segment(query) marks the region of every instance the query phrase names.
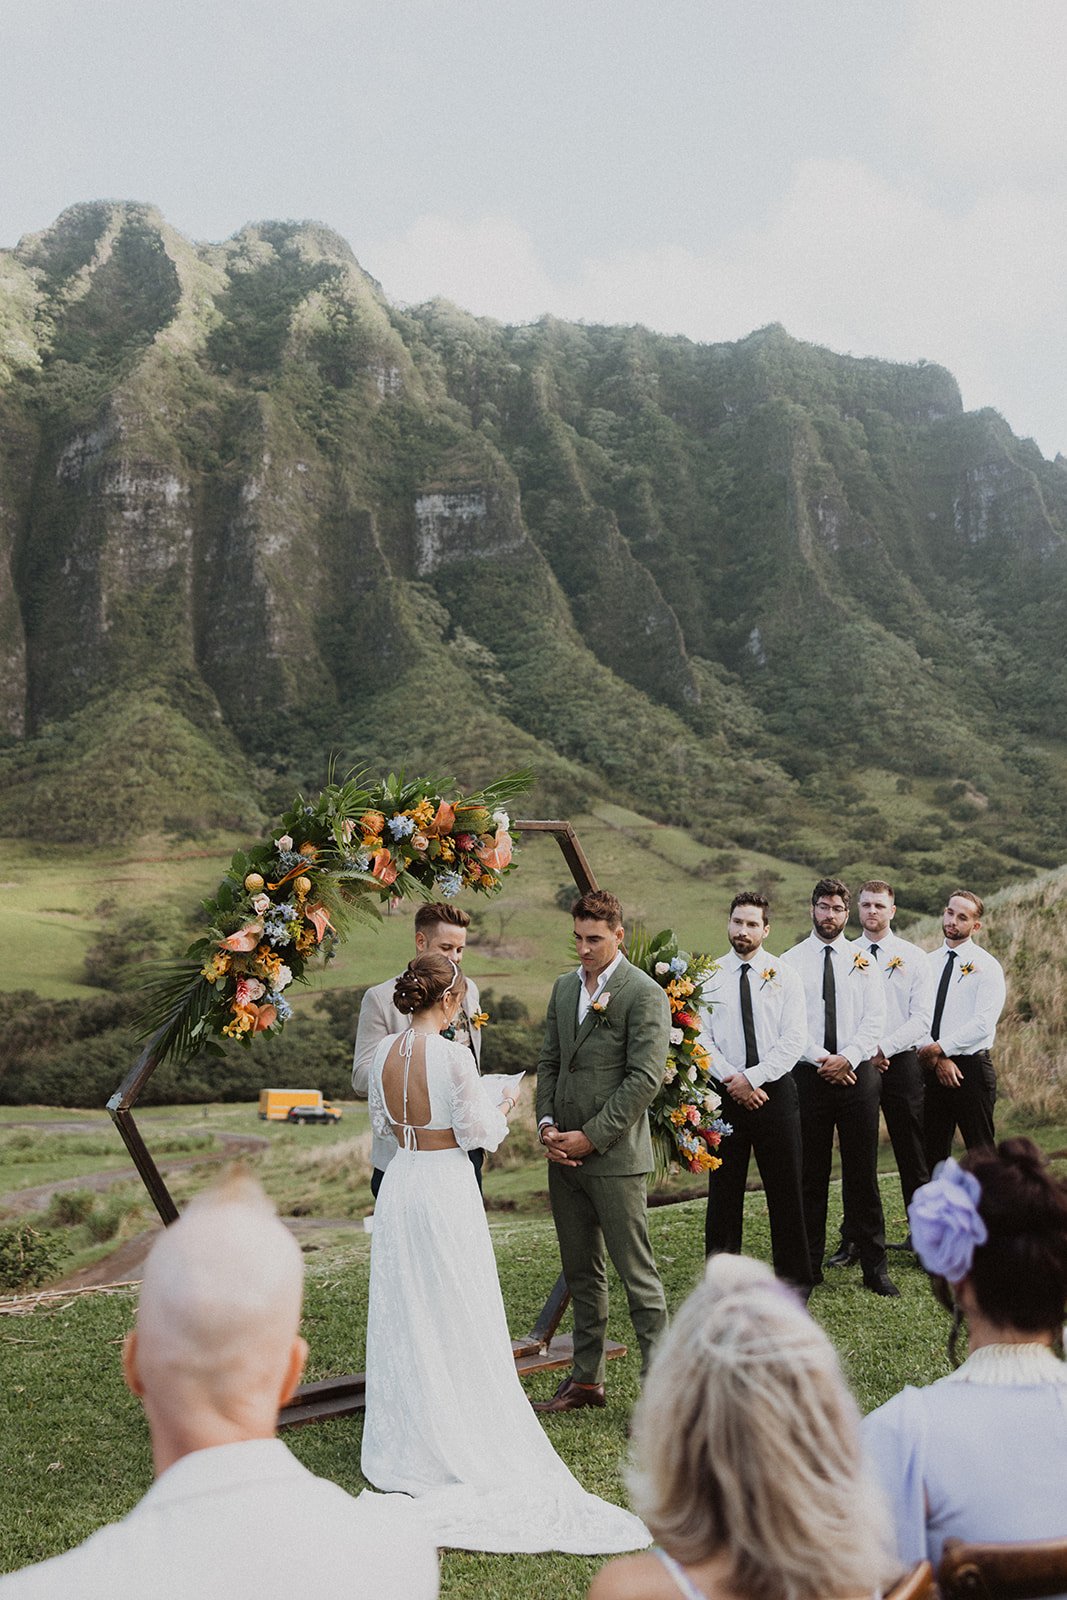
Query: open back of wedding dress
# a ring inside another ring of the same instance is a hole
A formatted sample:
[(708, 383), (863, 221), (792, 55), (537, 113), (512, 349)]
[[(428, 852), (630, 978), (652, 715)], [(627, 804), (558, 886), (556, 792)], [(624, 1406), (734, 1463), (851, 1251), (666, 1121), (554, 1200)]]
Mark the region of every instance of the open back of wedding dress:
[[(651, 1537), (635, 1515), (585, 1492), (553, 1449), (526, 1397), (516, 1371), (488, 1226), (467, 1149), (495, 1150), (507, 1133), (507, 1123), (479, 1079), (469, 1050), (436, 1036), (423, 1036), (430, 1129), (453, 1129), (459, 1148), (419, 1151), (410, 1132), (386, 1169), (374, 1213), (366, 1358), (366, 1410), (361, 1459), (362, 1472), (378, 1489), (416, 1496), (426, 1527), (440, 1546), (497, 1552), (560, 1551), (603, 1555), (646, 1547)], [(396, 1138), (382, 1089), (382, 1068), (395, 1036), (380, 1043), (370, 1072), (369, 1105), (374, 1132)], [(405, 1109), (390, 1085), (390, 1109), (406, 1121)], [(412, 1084), (422, 1076), (416, 1063), (410, 1067)]]

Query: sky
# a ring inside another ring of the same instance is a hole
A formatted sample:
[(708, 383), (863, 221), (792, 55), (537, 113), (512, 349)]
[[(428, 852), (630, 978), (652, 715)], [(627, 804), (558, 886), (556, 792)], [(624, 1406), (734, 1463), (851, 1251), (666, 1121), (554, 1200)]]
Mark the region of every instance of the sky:
[(68, 204), (102, 198), (148, 201), (189, 238), (220, 241), (249, 221), (312, 217), (339, 232), (393, 301), (413, 303), (441, 294), (477, 314), (517, 323), (547, 314), (594, 323), (636, 323), (703, 341), (735, 340), (770, 322), (838, 352), (944, 363), (959, 379), (966, 408), (992, 406), (1051, 457), (1067, 446), (1067, 2), (1040, 0), (181, 0), (0, 0), (0, 247), (47, 227)]

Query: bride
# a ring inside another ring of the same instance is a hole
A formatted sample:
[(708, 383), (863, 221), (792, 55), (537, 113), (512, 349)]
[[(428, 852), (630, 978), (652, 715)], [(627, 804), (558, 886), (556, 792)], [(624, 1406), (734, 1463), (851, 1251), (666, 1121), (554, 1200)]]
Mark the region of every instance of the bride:
[(385, 1171), (374, 1216), (366, 1356), (366, 1410), (361, 1459), (363, 1475), (379, 1489), (418, 1497), (420, 1512), (439, 1546), (498, 1552), (563, 1551), (582, 1555), (646, 1548), (651, 1538), (637, 1517), (584, 1491), (553, 1450), (522, 1389), (515, 1367), (490, 1237), (468, 1149), (496, 1149), (508, 1132), (509, 1098), (497, 1108), (467, 1049), (440, 1036), (459, 1012), (466, 983), (454, 962), (436, 953), (415, 958), (395, 984), (394, 1004), (413, 1020), (408, 1031), (381, 1041), (370, 1069), (369, 1100), (373, 1131), (396, 1139), (399, 1147)]

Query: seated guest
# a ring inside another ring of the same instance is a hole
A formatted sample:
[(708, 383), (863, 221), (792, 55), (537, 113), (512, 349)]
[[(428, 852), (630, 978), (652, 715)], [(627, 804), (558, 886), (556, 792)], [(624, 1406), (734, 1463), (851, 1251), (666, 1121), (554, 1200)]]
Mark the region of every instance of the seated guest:
[(308, 1348), (298, 1333), (304, 1272), (299, 1248), (255, 1181), (238, 1172), (193, 1201), (181, 1218), (159, 1236), (146, 1262), (135, 1331), (128, 1334), (122, 1357), (126, 1382), (145, 1407), (157, 1481), (122, 1521), (98, 1530), (82, 1546), (0, 1579), (1, 1599), (156, 1600), (289, 1600), (302, 1595), (432, 1600), (438, 1593), (437, 1558), (414, 1513), (351, 1497), (336, 1485), (310, 1474), (274, 1436), (278, 1413), (298, 1384)]
[(940, 1164), (933, 1181), (916, 1191), (909, 1212), (914, 1246), (941, 1302), (955, 1313), (950, 1356), (961, 1319), (967, 1326), (969, 1356), (952, 1374), (923, 1389), (908, 1387), (867, 1417), (864, 1444), (892, 1502), (899, 1554), (909, 1564), (926, 1556), (937, 1566), (946, 1538), (977, 1542), (1011, 1542), (1067, 1537), (1067, 1368), (1052, 1349), (1061, 1335), (1067, 1303), (1067, 1185), (1052, 1175), (1039, 1149), (1028, 1139), (1018, 1137)]
[(685, 1302), (658, 1348), (633, 1423), (632, 1504), (658, 1541), (652, 1552), (616, 1559), (597, 1573), (587, 1600), (799, 1600), (839, 1600), (872, 1596), (895, 1568), (881, 1536), (887, 1520), (878, 1494), (863, 1472), (859, 1413), (829, 1341), (798, 1300), (761, 1262), (721, 1253), (710, 1259), (704, 1280)]

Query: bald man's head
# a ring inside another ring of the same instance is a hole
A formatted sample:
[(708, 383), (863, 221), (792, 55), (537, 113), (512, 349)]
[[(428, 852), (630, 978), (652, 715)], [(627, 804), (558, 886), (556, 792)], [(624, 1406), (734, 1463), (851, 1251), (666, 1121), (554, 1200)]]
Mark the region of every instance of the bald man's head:
[(302, 1360), (304, 1345), (298, 1337), (304, 1267), (298, 1245), (280, 1221), (257, 1181), (237, 1171), (193, 1200), (179, 1220), (158, 1236), (146, 1263), (135, 1330), (126, 1362), (129, 1385), (143, 1398), (153, 1429), (199, 1416), (210, 1430), (212, 1423), (257, 1437), (269, 1423), (270, 1431), (298, 1349)]

